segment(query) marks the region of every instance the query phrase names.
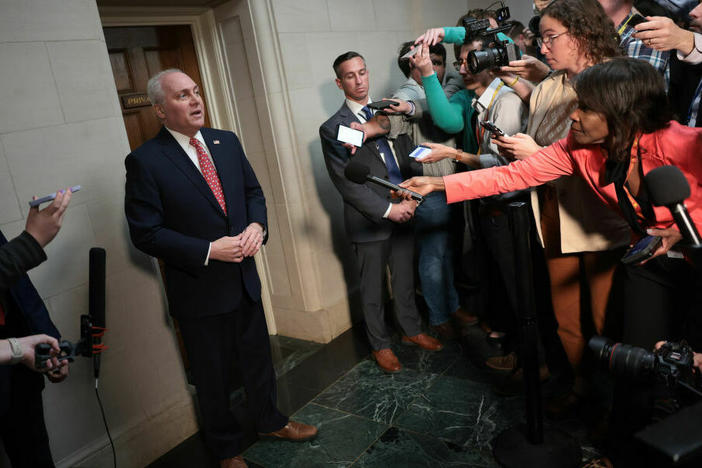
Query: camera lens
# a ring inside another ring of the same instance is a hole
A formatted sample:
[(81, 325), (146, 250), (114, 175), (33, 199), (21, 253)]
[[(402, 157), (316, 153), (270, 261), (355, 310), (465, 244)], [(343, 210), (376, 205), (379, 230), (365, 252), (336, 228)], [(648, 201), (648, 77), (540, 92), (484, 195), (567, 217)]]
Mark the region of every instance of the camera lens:
[(636, 378), (649, 373), (655, 368), (655, 355), (652, 353), (642, 348), (614, 342), (605, 337), (599, 336), (593, 336), (589, 342), (589, 346), (595, 354), (596, 358), (612, 372), (616, 375), (632, 378)]
[(486, 69), (495, 67), (499, 63), (500, 55), (498, 50), (493, 48), (488, 48), (484, 50), (477, 50), (471, 51), (468, 55), (468, 65), (470, 72), (474, 74)]

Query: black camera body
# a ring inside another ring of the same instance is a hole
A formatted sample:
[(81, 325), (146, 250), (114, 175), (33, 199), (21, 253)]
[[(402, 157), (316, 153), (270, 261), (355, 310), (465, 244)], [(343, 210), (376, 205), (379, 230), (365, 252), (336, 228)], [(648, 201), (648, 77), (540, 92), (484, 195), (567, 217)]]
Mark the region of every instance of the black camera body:
[(606, 365), (609, 370), (616, 375), (632, 378), (657, 378), (663, 381), (672, 388), (681, 383), (694, 387), (700, 388), (698, 376), (694, 369), (694, 353), (692, 349), (685, 341), (677, 342), (667, 342), (656, 351), (651, 352), (639, 347), (614, 342), (605, 337), (599, 336), (593, 336), (589, 342), (590, 347), (599, 361)]
[(479, 39), (482, 43), (482, 50), (471, 51), (468, 55), (468, 69), (474, 74), (486, 69), (508, 65), (510, 61), (516, 60), (521, 57), (521, 52), (517, 45), (508, 41), (502, 41), (497, 37), (497, 33), (505, 33), (513, 27), (511, 22), (504, 23), (510, 18), (509, 7), (504, 7), (497, 10), (497, 21), (499, 26), (495, 28), (490, 28), (489, 20), (485, 19), (480, 20), (472, 17), (464, 18), (462, 25), (466, 31), (464, 44)]

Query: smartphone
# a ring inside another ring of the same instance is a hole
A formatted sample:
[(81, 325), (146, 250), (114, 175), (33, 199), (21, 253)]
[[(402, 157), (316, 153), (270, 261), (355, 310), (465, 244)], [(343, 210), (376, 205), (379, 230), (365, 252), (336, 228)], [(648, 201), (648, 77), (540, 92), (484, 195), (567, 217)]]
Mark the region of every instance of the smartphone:
[(393, 105), (397, 105), (400, 103), (399, 102), (391, 100), (380, 100), (382, 101), (372, 102), (367, 104), (368, 107), (376, 110), (380, 110), (384, 109)]
[(351, 144), (357, 147), (361, 147), (363, 144), (364, 132), (350, 128), (340, 124), (338, 129), (337, 140), (342, 142)]
[(409, 155), (411, 158), (420, 159), (424, 158), (426, 156), (430, 153), (431, 153), (431, 149), (429, 147), (421, 145), (418, 145)]
[(506, 134), (499, 128), (493, 123), (490, 121), (479, 121), (480, 125), (488, 131), (492, 133), (496, 136), (505, 136)]
[(401, 55), (400, 60), (408, 59), (416, 54), (417, 54), (421, 47), (421, 45), (415, 45), (411, 50), (402, 56)]
[(662, 241), (661, 236), (651, 236), (649, 235), (641, 239), (625, 253), (621, 260), (625, 264), (638, 263), (652, 256), (655, 251), (660, 245)]
[[(47, 202), (52, 201), (56, 198), (57, 192), (48, 195), (34, 200), (29, 201), (29, 206), (32, 207), (38, 206), (43, 203)], [(81, 185), (77, 185), (70, 188), (71, 192), (74, 193), (81, 189)]]
[(646, 18), (641, 15), (637, 13), (635, 13), (628, 22), (627, 25), (633, 28), (637, 25), (648, 21)]

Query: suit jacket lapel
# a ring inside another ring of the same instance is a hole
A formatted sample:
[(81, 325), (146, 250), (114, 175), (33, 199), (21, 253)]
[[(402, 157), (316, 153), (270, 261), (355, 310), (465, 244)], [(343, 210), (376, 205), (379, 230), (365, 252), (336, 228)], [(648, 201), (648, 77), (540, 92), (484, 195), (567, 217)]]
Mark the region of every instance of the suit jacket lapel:
[(212, 191), (202, 175), (192, 162), (188, 156), (164, 126), (158, 136), (158, 137), (163, 146), (163, 151), (166, 156), (195, 186), (200, 193), (206, 198), (219, 214), (225, 216)]

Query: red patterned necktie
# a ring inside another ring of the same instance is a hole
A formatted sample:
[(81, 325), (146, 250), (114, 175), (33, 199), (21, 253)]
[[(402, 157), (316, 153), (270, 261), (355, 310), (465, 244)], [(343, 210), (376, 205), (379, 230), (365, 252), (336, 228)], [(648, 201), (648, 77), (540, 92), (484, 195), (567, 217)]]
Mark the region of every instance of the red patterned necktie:
[(0, 303), (0, 326), (5, 325), (5, 315), (4, 310), (2, 305)]
[(207, 183), (225, 214), (227, 213), (225, 201), (220, 181), (213, 164), (207, 154), (203, 146), (200, 141), (191, 137), (189, 142), (196, 150), (201, 171)]

